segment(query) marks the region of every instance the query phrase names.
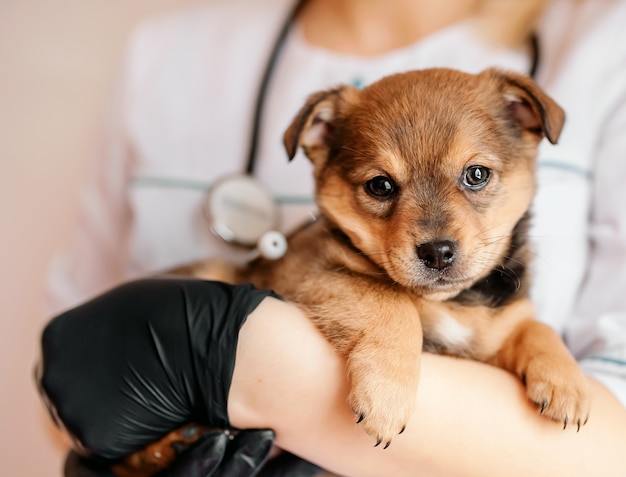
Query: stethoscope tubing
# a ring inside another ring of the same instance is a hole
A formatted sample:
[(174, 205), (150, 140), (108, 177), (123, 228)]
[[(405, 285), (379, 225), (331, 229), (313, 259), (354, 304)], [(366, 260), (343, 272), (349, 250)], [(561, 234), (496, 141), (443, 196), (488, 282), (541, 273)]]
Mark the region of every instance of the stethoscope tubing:
[(251, 129), (245, 173), (250, 175), (254, 175), (261, 127), (262, 117), (266, 101), (268, 88), (276, 68), (277, 62), (284, 47), (290, 30), (301, 8), (304, 4), (306, 0), (298, 0), (289, 13), (286, 18), (273, 45), (260, 81), (255, 103)]

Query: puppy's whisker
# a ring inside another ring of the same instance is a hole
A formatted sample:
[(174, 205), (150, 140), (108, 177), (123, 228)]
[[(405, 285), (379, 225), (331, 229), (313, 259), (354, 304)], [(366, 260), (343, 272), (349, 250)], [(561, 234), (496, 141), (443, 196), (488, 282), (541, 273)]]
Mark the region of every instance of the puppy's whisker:
[(492, 230), (496, 229), (508, 224), (513, 224), (517, 223), (518, 219), (511, 218), (502, 222), (497, 223), (492, 225), (492, 226), (485, 228), (478, 232), (473, 238), (474, 239), (478, 239), (483, 235), (491, 231)]
[[(367, 255), (381, 255), (385, 254), (388, 255), (392, 252), (389, 250), (371, 250), (373, 251), (369, 251), (368, 250)], [(362, 254), (366, 254), (365, 252), (362, 252)]]
[(480, 249), (479, 249), (484, 256), (499, 258), (500, 258), (504, 261), (507, 261), (516, 264), (523, 264), (526, 262), (523, 262), (507, 254), (508, 255), (502, 255), (496, 252), (490, 250)]
[(489, 234), (495, 227), (493, 228), (488, 229), (490, 230), (484, 230), (476, 234), (473, 239), (483, 241), (481, 240), (506, 239), (510, 239), (512, 235), (508, 234), (489, 235)]
[(510, 278), (514, 281), (516, 291), (521, 289), (521, 278), (510, 268), (506, 266), (502, 266), (502, 271), (504, 275)]
[(502, 237), (497, 237), (491, 239), (493, 240), (486, 242), (484, 242), (480, 245), (483, 247), (487, 247), (504, 242), (510, 240), (510, 236), (500, 236)]
[(356, 154), (360, 154), (359, 151), (356, 150), (347, 146), (343, 145), (342, 144), (341, 149), (343, 149), (352, 152)]

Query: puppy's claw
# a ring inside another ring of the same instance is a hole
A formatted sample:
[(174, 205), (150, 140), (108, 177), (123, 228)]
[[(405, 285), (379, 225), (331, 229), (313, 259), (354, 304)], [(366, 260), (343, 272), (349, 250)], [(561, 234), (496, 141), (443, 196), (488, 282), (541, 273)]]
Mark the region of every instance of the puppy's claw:
[(352, 388), (348, 398), (348, 404), (355, 412), (355, 420), (359, 422), (360, 428), (376, 440), (376, 446), (383, 446), (392, 440), (407, 423), (414, 408), (419, 374), (419, 369), (414, 368), (415, 360), (406, 368), (397, 369), (385, 367), (381, 368), (378, 364), (370, 365), (371, 360), (360, 360), (357, 367), (357, 360), (353, 358), (352, 366), (355, 370), (351, 372)]
[(582, 420), (578, 419), (577, 424), (577, 432), (579, 432), (581, 427), (581, 421)]
[(525, 372), (527, 380), (527, 393), (530, 399), (535, 402), (540, 414), (562, 425), (564, 431), (570, 424), (579, 429), (583, 424), (579, 424), (588, 415), (591, 399), (588, 383), (584, 375), (576, 363), (567, 361), (555, 361), (545, 357), (532, 360)]
[(401, 430), (400, 430), (398, 434), (402, 434), (405, 430), (406, 429), (406, 425), (404, 425)]
[(384, 449), (386, 449), (390, 446), (391, 442), (392, 441), (388, 441), (383, 448)]

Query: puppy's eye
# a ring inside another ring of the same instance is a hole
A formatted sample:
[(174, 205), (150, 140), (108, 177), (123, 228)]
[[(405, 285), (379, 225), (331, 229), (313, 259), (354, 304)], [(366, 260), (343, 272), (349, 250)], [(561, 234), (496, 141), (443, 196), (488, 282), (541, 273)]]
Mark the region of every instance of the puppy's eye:
[(487, 184), (491, 177), (491, 170), (483, 166), (475, 165), (467, 168), (465, 172), (463, 180), (463, 184), (471, 190), (476, 191), (483, 189)]
[(396, 186), (392, 180), (384, 176), (377, 176), (365, 182), (365, 189), (368, 194), (375, 198), (380, 199), (388, 199), (394, 194), (396, 190)]

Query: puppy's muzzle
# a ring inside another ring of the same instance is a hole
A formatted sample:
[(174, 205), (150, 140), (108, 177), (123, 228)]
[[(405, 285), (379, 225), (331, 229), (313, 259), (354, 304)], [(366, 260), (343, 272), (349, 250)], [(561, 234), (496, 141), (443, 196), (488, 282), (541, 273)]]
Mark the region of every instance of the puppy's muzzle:
[(457, 247), (456, 243), (450, 240), (436, 240), (438, 241), (427, 242), (417, 246), (417, 255), (421, 262), (427, 267), (439, 271), (449, 267), (455, 262), (457, 253)]

